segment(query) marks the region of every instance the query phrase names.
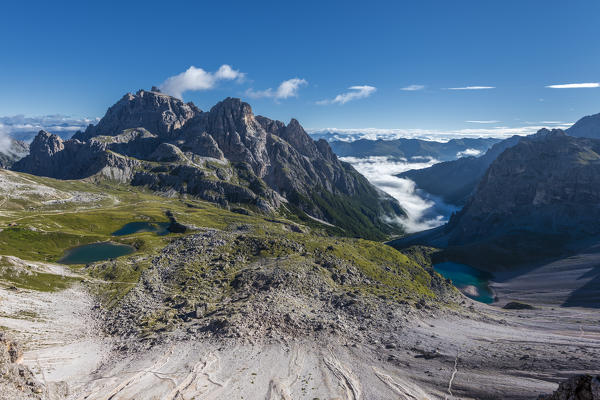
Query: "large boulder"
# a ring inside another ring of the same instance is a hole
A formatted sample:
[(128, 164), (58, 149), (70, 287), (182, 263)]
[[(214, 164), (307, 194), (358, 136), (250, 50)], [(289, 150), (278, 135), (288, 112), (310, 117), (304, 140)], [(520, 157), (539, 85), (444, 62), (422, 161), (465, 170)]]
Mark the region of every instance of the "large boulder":
[(0, 331), (0, 396), (2, 399), (21, 400), (30, 399), (45, 399), (43, 387), (37, 380), (31, 371), (25, 366), (21, 364), (23, 356), (22, 347), (5, 333)]
[(538, 400), (600, 400), (600, 376), (584, 375), (577, 375), (559, 384), (558, 388), (552, 395), (543, 395), (538, 397)]

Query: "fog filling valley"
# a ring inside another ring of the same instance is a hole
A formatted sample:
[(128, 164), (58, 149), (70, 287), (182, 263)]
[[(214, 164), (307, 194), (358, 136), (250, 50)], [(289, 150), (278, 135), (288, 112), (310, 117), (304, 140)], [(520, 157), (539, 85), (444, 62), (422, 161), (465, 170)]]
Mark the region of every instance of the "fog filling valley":
[(367, 158), (347, 157), (340, 157), (340, 159), (351, 164), (359, 172), (378, 188), (389, 194), (398, 200), (408, 215), (400, 221), (410, 233), (437, 227), (445, 223), (449, 217), (457, 208), (444, 202), (440, 199), (417, 189), (415, 184), (411, 179), (399, 178), (394, 175), (413, 169), (420, 169), (430, 167), (440, 161), (427, 157), (414, 157), (409, 160), (382, 156), (372, 156)]

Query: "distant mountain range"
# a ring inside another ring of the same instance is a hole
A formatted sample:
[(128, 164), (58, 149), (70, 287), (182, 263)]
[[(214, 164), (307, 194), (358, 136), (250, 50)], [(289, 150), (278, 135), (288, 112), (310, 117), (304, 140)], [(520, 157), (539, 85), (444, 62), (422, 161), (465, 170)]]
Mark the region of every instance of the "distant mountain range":
[[(434, 165), (428, 168), (406, 171), (397, 176), (413, 180), (419, 188), (430, 194), (441, 197), (447, 203), (461, 206), (466, 203), (469, 197), (474, 191), (488, 168), (497, 157), (507, 149), (517, 144), (522, 137), (516, 136), (500, 141), (494, 145), (483, 155), (479, 157), (467, 157)], [(565, 131), (569, 136), (600, 139), (600, 114), (595, 114), (581, 119)], [(543, 130), (537, 135), (544, 134), (548, 130)]]
[(235, 98), (227, 98), (205, 113), (194, 105), (164, 94), (154, 88), (150, 91), (141, 90), (134, 94), (129, 93), (111, 107), (100, 121), (66, 141), (51, 133), (40, 131), (30, 145), (30, 154), (13, 165), (13, 170), (61, 179), (111, 179), (169, 194), (190, 195), (227, 206), (238, 203), (260, 212), (283, 212), (308, 221), (321, 220), (340, 234), (379, 239), (404, 232), (399, 224), (384, 222), (397, 220), (406, 214), (398, 202), (372, 185), (350, 165), (339, 160), (325, 140), (313, 141), (295, 119), (288, 124), (252, 114), (251, 106)]
[(402, 138), (391, 140), (375, 140), (361, 139), (350, 142), (337, 140), (329, 142), (332, 149), (339, 157), (357, 157), (361, 158), (373, 156), (383, 156), (409, 160), (417, 158), (428, 158), (443, 161), (454, 160), (460, 157), (469, 156), (476, 156), (484, 153), (493, 145), (501, 141), (501, 139), (491, 138), (470, 138), (452, 139), (447, 142), (440, 142), (417, 139), (408, 139)]

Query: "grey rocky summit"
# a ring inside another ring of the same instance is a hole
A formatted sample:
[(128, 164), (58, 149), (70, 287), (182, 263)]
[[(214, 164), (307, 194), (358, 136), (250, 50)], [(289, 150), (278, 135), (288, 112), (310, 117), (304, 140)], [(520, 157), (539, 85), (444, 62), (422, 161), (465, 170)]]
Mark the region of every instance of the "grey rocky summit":
[(162, 192), (191, 195), (227, 206), (231, 203), (242, 203), (263, 211), (286, 210), (308, 221), (312, 217), (336, 226), (340, 234), (381, 239), (388, 235), (402, 232), (401, 226), (388, 223), (405, 213), (395, 199), (378, 190), (348, 164), (338, 160), (324, 140), (314, 142), (295, 118), (289, 124), (254, 115), (249, 104), (235, 98), (226, 98), (205, 113), (195, 106), (155, 90), (149, 91), (141, 90), (134, 94), (128, 93), (108, 110), (98, 124), (74, 135), (72, 139), (65, 141), (42, 130), (32, 143), (30, 155), (14, 165), (13, 170), (62, 179), (108, 178)]

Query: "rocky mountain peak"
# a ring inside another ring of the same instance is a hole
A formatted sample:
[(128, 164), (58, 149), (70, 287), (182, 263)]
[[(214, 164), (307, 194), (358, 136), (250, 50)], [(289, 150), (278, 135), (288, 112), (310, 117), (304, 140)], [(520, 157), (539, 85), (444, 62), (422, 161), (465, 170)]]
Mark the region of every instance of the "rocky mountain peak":
[(55, 154), (64, 149), (64, 142), (58, 135), (52, 134), (44, 130), (40, 130), (30, 145), (30, 152), (33, 153), (44, 154), (50, 156)]
[(211, 108), (209, 112), (204, 113), (191, 124), (190, 131), (199, 133), (207, 132), (212, 136), (227, 159), (234, 162), (245, 162), (251, 166), (255, 174), (261, 177), (265, 175), (269, 162), (266, 147), (266, 132), (255, 118), (250, 105), (237, 98), (228, 97)]
[(552, 129), (552, 130), (545, 128), (543, 128), (539, 130), (534, 134), (524, 138), (527, 140), (543, 139), (561, 137), (566, 135), (566, 134), (563, 130), (559, 129)]
[(158, 191), (191, 195), (222, 204), (234, 203), (249, 204), (261, 210), (275, 211), (287, 202), (297, 211), (331, 223), (341, 233), (380, 238), (403, 231), (400, 226), (387, 224), (386, 217), (404, 215), (404, 211), (394, 198), (382, 194), (350, 166), (338, 160), (325, 141), (315, 143), (295, 118), (286, 124), (263, 117), (255, 117), (250, 106), (238, 98), (226, 98), (204, 113), (193, 105), (154, 90), (141, 90), (134, 94), (128, 93), (110, 108), (98, 124), (64, 142), (48, 133), (41, 134), (29, 155), (13, 166), (15, 170), (63, 179), (79, 179), (97, 175)]
[(586, 116), (577, 121), (577, 122), (566, 131), (570, 136), (581, 137), (593, 138), (600, 139), (600, 113), (597, 114)]
[(310, 137), (296, 119), (292, 118), (288, 125), (282, 130), (280, 130), (279, 136), (288, 142), (302, 154), (309, 157), (314, 157), (318, 151), (314, 141)]
[(171, 136), (173, 132), (179, 130), (189, 121), (202, 112), (192, 103), (187, 103), (159, 91), (152, 91), (140, 90), (134, 94), (127, 93), (115, 104), (109, 108), (107, 112), (97, 125), (88, 127), (85, 132), (74, 135), (74, 138), (84, 141), (88, 140), (92, 137), (100, 135), (114, 136), (119, 134), (124, 130), (134, 128), (144, 128), (160, 136)]
[(276, 120), (272, 120), (266, 117), (260, 115), (255, 117), (256, 121), (257, 120), (264, 130), (271, 134), (279, 136), (281, 130), (287, 126), (283, 122)]
[(260, 129), (260, 125), (255, 119), (250, 105), (240, 100), (242, 99), (228, 97), (211, 108), (210, 112), (206, 116), (208, 120), (209, 129), (214, 132), (225, 134), (231, 134), (236, 133), (244, 137), (247, 132), (251, 134)]
[(253, 115), (252, 108), (248, 103), (244, 102), (239, 98), (227, 97), (227, 98), (219, 102), (212, 107), (210, 111), (211, 113), (222, 114), (227, 113), (237, 117), (248, 115)]

